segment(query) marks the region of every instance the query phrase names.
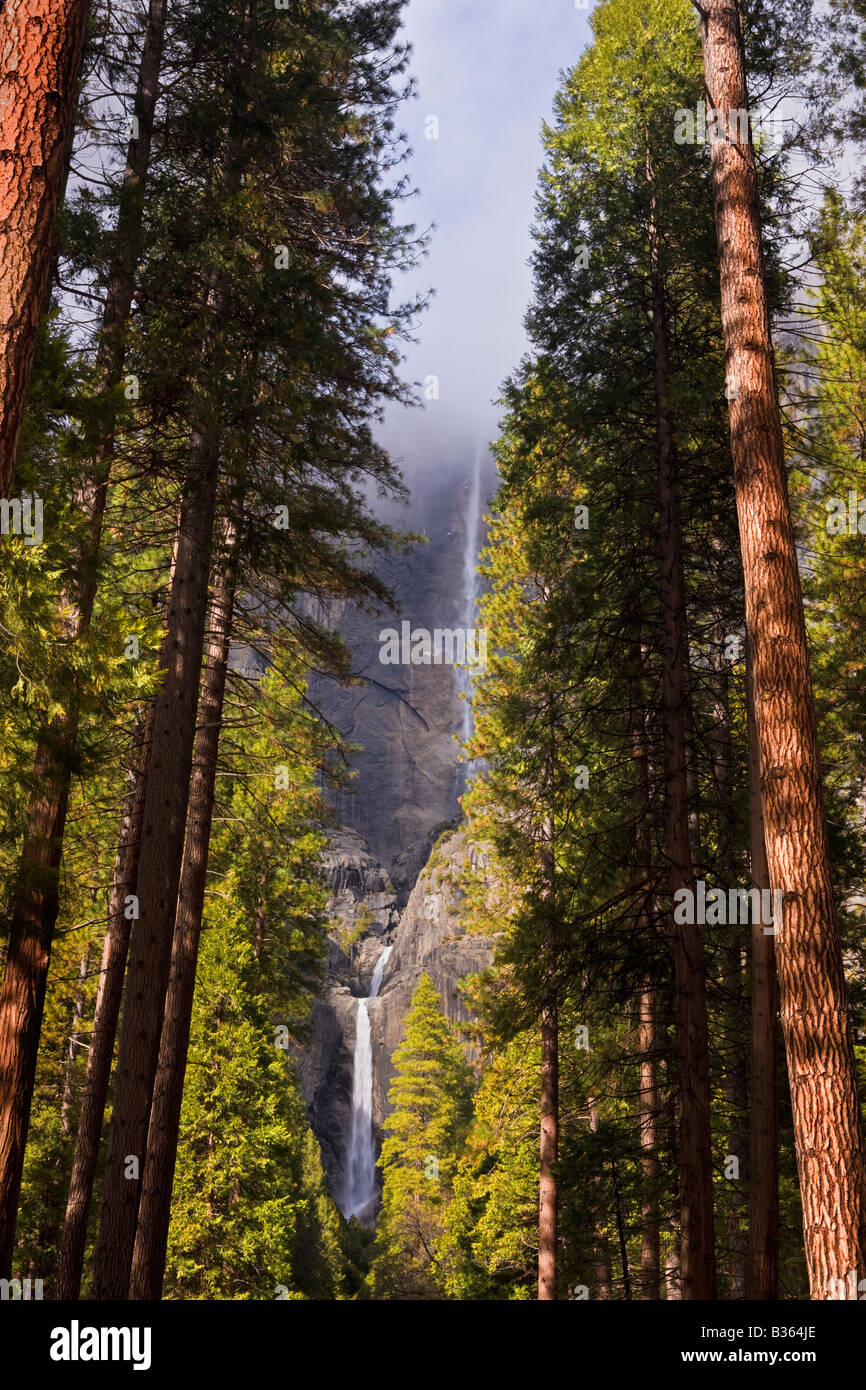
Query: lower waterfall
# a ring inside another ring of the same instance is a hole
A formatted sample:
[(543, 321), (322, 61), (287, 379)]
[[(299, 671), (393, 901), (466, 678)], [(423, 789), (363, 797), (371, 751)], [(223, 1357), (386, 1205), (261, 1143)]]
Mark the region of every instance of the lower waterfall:
[(393, 947), (387, 946), (378, 960), (372, 977), (369, 996), (358, 1000), (354, 1062), (351, 1123), (345, 1197), (342, 1206), (343, 1215), (348, 1219), (361, 1215), (377, 1196), (376, 1159), (372, 1117), (373, 1079), (370, 1023), (367, 1000), (378, 996), (385, 968)]

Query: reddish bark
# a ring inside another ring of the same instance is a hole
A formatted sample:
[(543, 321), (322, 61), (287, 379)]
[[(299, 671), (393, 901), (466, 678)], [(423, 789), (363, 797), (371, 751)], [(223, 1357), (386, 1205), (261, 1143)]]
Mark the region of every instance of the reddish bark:
[[(0, 1099), (0, 1259), (14, 1229), (18, 1192), (29, 1118), (28, 1090), (32, 1091), (50, 952), (58, 908), (58, 883), (78, 723), (74, 702), (40, 734), (36, 757), (37, 789), (31, 799), (10, 929), (9, 962), (0, 997), (0, 1058), (5, 1058), (15, 1084)], [(96, 361), (98, 388), (106, 404), (112, 402), (122, 372), (126, 331), (134, 289), (134, 276), (140, 242), (142, 202), (150, 152), (167, 0), (152, 0), (136, 95), (138, 137), (130, 141)], [(97, 587), (96, 576), (113, 443), (114, 419), (106, 419), (89, 437), (90, 450), (78, 499), (86, 524), (60, 605), (69, 615), (64, 624), (67, 644), (75, 644), (90, 627)], [(18, 977), (21, 970), (36, 972), (26, 979)]]
[(237, 530), (227, 522), (225, 540), (227, 557), (214, 589), (206, 667), (202, 687), (185, 846), (169, 980), (147, 1140), (147, 1148), (129, 1291), (129, 1298), (157, 1300), (161, 1297), (170, 1219), (171, 1203), (196, 977), (199, 944), (205, 896), (219, 744), (230, 647), (237, 566)]
[(866, 1277), (866, 1162), (849, 1011), (829, 858), (801, 588), (790, 511), (766, 287), (754, 148), (730, 112), (748, 110), (743, 39), (738, 0), (703, 0), (699, 7), (707, 95), (712, 108), (723, 113), (726, 132), (713, 137), (710, 150), (721, 280), (721, 302), (730, 402), (732, 452), (745, 582), (748, 636), (753, 660), (755, 712), (760, 756), (764, 830), (771, 886), (783, 893), (783, 920), (775, 940), (781, 1014), (786, 1045), (811, 1294), (816, 1301), (832, 1297), (839, 1283)]
[[(90, 0), (6, 0), (0, 19), (0, 496), (8, 497), (12, 487), (25, 401), (51, 265), (53, 236), (70, 145)], [(0, 1266), (3, 1258), (0, 1236)]]

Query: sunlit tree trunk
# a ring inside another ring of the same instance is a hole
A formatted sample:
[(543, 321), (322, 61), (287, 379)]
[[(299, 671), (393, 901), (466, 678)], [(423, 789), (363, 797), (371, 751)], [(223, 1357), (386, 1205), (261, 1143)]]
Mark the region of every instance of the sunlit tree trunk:
[(787, 1055), (811, 1294), (818, 1301), (832, 1296), (838, 1282), (866, 1277), (866, 1163), (849, 1011), (828, 850), (802, 597), (790, 511), (765, 280), (754, 149), (730, 113), (748, 110), (743, 38), (738, 0), (700, 0), (699, 11), (708, 101), (724, 128), (710, 142), (735, 481), (745, 582), (748, 635), (752, 654), (765, 838), (771, 887), (783, 893), (783, 919), (775, 939), (780, 1005)]
[[(29, 1117), (28, 1090), (32, 1091), (50, 952), (59, 904), (58, 884), (78, 724), (74, 703), (40, 734), (36, 756), (37, 788), (30, 801), (10, 930), (7, 971), (0, 994), (0, 1058), (8, 1059), (10, 1073), (20, 1078), (14, 1090), (0, 1102), (0, 1155), (6, 1153), (2, 1136), (9, 1129), (16, 1134), (6, 1157), (0, 1157), (0, 1232), (14, 1226), (18, 1186)], [(126, 331), (134, 290), (134, 278), (141, 236), (143, 194), (150, 153), (167, 0), (152, 0), (136, 95), (137, 130), (130, 142), (96, 360), (97, 387), (108, 413), (122, 374)], [(66, 644), (75, 644), (90, 627), (97, 587), (96, 575), (114, 435), (113, 421), (101, 418), (98, 427), (91, 431), (89, 456), (78, 498), (86, 523), (79, 549), (70, 568), (73, 576), (61, 598)]]
[[(55, 222), (64, 179), (79, 84), (90, 0), (5, 0), (0, 17), (0, 496), (8, 497), (12, 487), (27, 389), (34, 356), (38, 324), (42, 311), (50, 272)], [(0, 1264), (4, 1237), (0, 1234)]]

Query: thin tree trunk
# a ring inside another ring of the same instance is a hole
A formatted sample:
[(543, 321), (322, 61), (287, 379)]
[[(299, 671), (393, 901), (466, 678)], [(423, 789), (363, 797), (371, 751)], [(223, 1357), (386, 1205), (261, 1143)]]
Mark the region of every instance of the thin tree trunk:
[[(610, 1301), (612, 1297), (612, 1288), (610, 1247), (605, 1225), (605, 1211), (603, 1187), (603, 1164), (595, 1162), (595, 1157), (593, 1153), (590, 1161), (595, 1172), (591, 1178), (591, 1190), (595, 1200), (593, 1211), (595, 1226), (595, 1251), (594, 1266), (596, 1297), (602, 1301)], [(596, 1134), (599, 1127), (599, 1118), (594, 1098), (590, 1096), (588, 1101), (590, 1134)]]
[(0, 20), (0, 497), (8, 497), (12, 488), (26, 396), (34, 356), (37, 332), (50, 272), (53, 238), (80, 78), (90, 0), (6, 0)]
[(658, 1300), (660, 1296), (660, 1229), (658, 1203), (659, 1163), (657, 1148), (656, 1125), (659, 1101), (655, 1053), (656, 1046), (655, 989), (648, 981), (640, 996), (639, 1048), (640, 1052), (640, 1081), (638, 1105), (642, 1184), (641, 1207), (641, 1295), (644, 1300)]
[(766, 849), (772, 888), (783, 892), (783, 920), (775, 940), (779, 991), (787, 1055), (811, 1294), (815, 1301), (833, 1297), (838, 1282), (866, 1277), (866, 1161), (846, 987), (828, 851), (803, 605), (790, 511), (765, 281), (754, 149), (728, 113), (748, 110), (742, 30), (737, 0), (702, 0), (699, 9), (708, 101), (726, 119), (728, 138), (712, 138), (710, 149), (721, 279), (721, 300), (730, 400), (732, 449), (745, 582), (748, 635), (752, 653)]
[(678, 1152), (681, 1129), (679, 1122), (679, 1096), (669, 1081), (665, 1087), (665, 1127), (668, 1147), (673, 1160), (674, 1189), (670, 1216), (664, 1221), (665, 1230), (670, 1236), (665, 1258), (665, 1294), (668, 1301), (682, 1301), (682, 1284), (681, 1235), (676, 1213), (680, 1210), (678, 1176), (680, 1170)]
[[(723, 1008), (725, 1019), (724, 1058), (724, 1091), (728, 1114), (728, 1154), (738, 1161), (738, 1176), (729, 1180), (728, 1243), (730, 1262), (730, 1297), (737, 1300), (746, 1298), (746, 1281), (748, 1236), (744, 1219), (749, 1168), (747, 1115), (748, 1111), (748, 1067), (745, 1049), (742, 944), (739, 922), (729, 922), (723, 930), (725, 934), (721, 947)], [(719, 621), (713, 630), (712, 655), (713, 715), (712, 754), (715, 789), (719, 812), (719, 876), (723, 892), (734, 886), (736, 821), (733, 792), (733, 764), (728, 663), (724, 653), (725, 632)]]
[(667, 1301), (678, 1301), (682, 1299), (681, 1241), (679, 1231), (676, 1231), (667, 1251), (665, 1265), (666, 1295)]
[(623, 1279), (624, 1299), (630, 1301), (632, 1298), (632, 1287), (628, 1259), (627, 1243), (622, 1205), (620, 1195), (618, 1175), (616, 1164), (612, 1162), (612, 1185), (614, 1201), (614, 1206)]
[[(776, 985), (774, 936), (765, 930), (758, 913), (751, 927), (751, 1073), (748, 1298), (759, 1300), (776, 1300), (778, 1279), (778, 1224), (779, 1218), (776, 1065)], [(770, 889), (761, 805), (760, 766), (752, 686), (751, 657), (746, 648), (751, 874), (753, 886), (762, 891)]]
[[(10, 931), (7, 967), (0, 996), (0, 1064), (15, 1081), (0, 1097), (0, 1269), (13, 1236), (51, 949), (59, 904), (59, 876), (78, 726), (75, 700), (40, 733), (35, 762), (35, 788), (29, 807)], [(109, 409), (122, 374), (126, 324), (130, 313), (141, 232), (142, 201), (150, 151), (167, 0), (152, 0), (137, 89), (138, 138), (130, 142), (96, 362), (98, 389)], [(96, 594), (96, 575), (115, 424), (105, 419), (90, 439), (90, 456), (78, 501), (86, 520), (83, 539), (71, 566), (73, 577), (61, 598), (61, 608), (71, 614), (65, 623), (65, 639), (71, 645), (78, 641), (90, 626)]]
[(238, 557), (238, 532), (235, 524), (227, 521), (224, 534), (225, 560), (214, 590), (205, 675), (203, 681), (186, 838), (170, 974), (147, 1141), (147, 1149), (129, 1291), (130, 1298), (156, 1300), (161, 1297), (170, 1220), (171, 1202), (194, 996), (201, 925), (204, 906), (218, 754), (230, 646)]
[(138, 759), (130, 773), (112, 885), (88, 1065), (74, 1153), (60, 1256), (57, 1295), (59, 1300), (76, 1300), (80, 1293), (89, 1215), (111, 1072), (133, 916), (127, 916), (127, 905), (136, 890), (148, 753), (148, 716), (145, 720)]
[(89, 967), (90, 951), (88, 946), (81, 958), (79, 966), (79, 986), (74, 1000), (61, 1103), (61, 1133), (68, 1137), (72, 1132), (71, 1118), (74, 1092), (73, 1078), (76, 1060), (81, 1043), (80, 1023), (83, 1016), (86, 997), (85, 991)]
[[(639, 1085), (637, 1107), (638, 1128), (641, 1151), (642, 1192), (641, 1197), (641, 1297), (645, 1300), (658, 1300), (660, 1296), (659, 1164), (656, 1133), (659, 1099), (656, 1050), (657, 1042), (655, 983), (648, 974), (640, 995), (638, 1036), (639, 1064)], [(637, 916), (638, 933), (652, 939), (651, 927), (656, 926), (657, 908), (653, 883), (650, 789), (653, 773), (648, 746), (648, 713), (644, 696), (642, 674), (648, 652), (637, 636), (634, 645), (635, 663), (631, 686), (632, 749), (636, 780), (635, 838), (639, 873), (641, 877), (641, 901)]]
[(538, 1292), (538, 1300), (556, 1300), (557, 1187), (555, 1170), (558, 1154), (558, 1022), (555, 998), (551, 995), (542, 1010), (541, 1027), (541, 1089)]
[[(558, 1157), (559, 1119), (558, 1004), (551, 966), (548, 961), (547, 993), (542, 1005), (541, 1018), (541, 1090), (540, 1095), (538, 1300), (556, 1300), (556, 1262), (558, 1201), (556, 1167)], [(555, 865), (552, 816), (546, 815), (543, 822), (541, 855), (545, 897), (549, 898), (555, 914)], [(545, 942), (545, 953), (553, 952), (553, 940)], [(555, 926), (551, 918), (551, 936)]]
[[(647, 178), (651, 191), (650, 240), (653, 350), (656, 416), (661, 565), (661, 647), (665, 785), (665, 838), (671, 896), (683, 889), (695, 893), (689, 830), (687, 707), (688, 691), (688, 653), (685, 588), (674, 435), (670, 406), (668, 335), (660, 236), (656, 221), (654, 179), (650, 152), (647, 144)], [(699, 926), (673, 923), (673, 937), (680, 1094), (680, 1194), (682, 1205), (682, 1284), (684, 1300), (716, 1298), (708, 1046), (703, 955)]]
[[(169, 977), (188, 808), (206, 621), (217, 490), (220, 470), (220, 431), (211, 419), (192, 435), (165, 636), (160, 661), (165, 679), (155, 702), (138, 879), (139, 920), (133, 924), (95, 1263), (93, 1294), (96, 1299), (125, 1299), (128, 1295), (151, 1105)], [(245, 72), (255, 18), (255, 0), (247, 0), (240, 36), (240, 63), (229, 126), (223, 184), (226, 195), (233, 196), (240, 186), (247, 97)], [(208, 299), (208, 329), (203, 343), (202, 368), (206, 373), (214, 345), (230, 315), (230, 289), (222, 273), (215, 273)]]

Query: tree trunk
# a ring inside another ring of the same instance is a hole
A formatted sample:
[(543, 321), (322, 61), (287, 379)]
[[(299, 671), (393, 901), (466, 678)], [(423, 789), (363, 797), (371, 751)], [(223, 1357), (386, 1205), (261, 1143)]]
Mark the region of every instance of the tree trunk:
[[(36, 1061), (50, 952), (59, 904), (58, 883), (78, 722), (75, 705), (41, 731), (36, 756), (36, 790), (30, 801), (9, 938), (9, 961), (0, 996), (0, 1054), (18, 1080), (0, 1102), (0, 1270), (14, 1227)], [(167, 0), (151, 0), (149, 21), (139, 74), (136, 103), (139, 124), (138, 139), (130, 142), (96, 362), (98, 389), (109, 409), (122, 374), (126, 325), (131, 307), (140, 239), (144, 186), (149, 159)], [(64, 630), (67, 643), (74, 644), (89, 629), (96, 593), (96, 573), (114, 433), (113, 419), (104, 421), (88, 441), (91, 449), (78, 502), (87, 522), (79, 550), (72, 563), (72, 578), (61, 598), (61, 607), (71, 613)], [(28, 981), (17, 977), (20, 969), (37, 972)]]
[(148, 717), (145, 721), (138, 765), (131, 769), (115, 866), (82, 1106), (76, 1140), (61, 1247), (57, 1294), (59, 1300), (74, 1300), (79, 1297), (89, 1217), (119, 1016), (132, 921), (126, 914), (127, 901), (136, 890), (148, 753)]
[[(655, 393), (661, 568), (661, 648), (665, 790), (665, 844), (669, 867), (669, 884), (672, 897), (681, 889), (695, 892), (689, 828), (687, 708), (688, 690), (688, 650), (685, 590), (674, 434), (670, 407), (668, 334), (660, 236), (656, 220), (653, 168), (647, 145), (647, 178), (652, 195), (649, 225), (652, 308), (652, 337)], [(682, 1298), (710, 1300), (716, 1297), (708, 1045), (702, 940), (698, 925), (673, 923), (673, 938), (680, 1095), (680, 1194), (682, 1206)]]
[[(748, 1298), (759, 1300), (776, 1300), (778, 1276), (778, 1221), (779, 1217), (776, 1070), (776, 989), (774, 936), (764, 930), (759, 913), (751, 928), (751, 1073)], [(760, 767), (752, 688), (751, 658), (746, 648), (751, 868), (752, 884), (761, 891), (770, 889), (761, 805)]]
[[(591, 1150), (590, 1159), (592, 1175), (590, 1179), (590, 1188), (594, 1201), (593, 1212), (595, 1245), (593, 1262), (596, 1298), (602, 1301), (610, 1301), (612, 1297), (612, 1284), (610, 1246), (606, 1228), (605, 1197), (603, 1179), (603, 1165), (596, 1157), (595, 1152)], [(594, 1098), (590, 1095), (587, 1099), (589, 1115), (590, 1134), (596, 1134), (599, 1127), (599, 1118)]]
[(753, 657), (755, 712), (760, 756), (765, 838), (771, 886), (783, 893), (783, 921), (775, 939), (779, 992), (787, 1054), (811, 1296), (815, 1301), (832, 1297), (839, 1281), (866, 1277), (866, 1164), (846, 987), (828, 852), (802, 596), (790, 513), (765, 282), (754, 149), (727, 113), (748, 109), (741, 21), (736, 0), (702, 0), (699, 10), (708, 101), (726, 120), (728, 136), (711, 140), (711, 156), (735, 480), (745, 581), (748, 636)]
[(73, 1130), (71, 1121), (74, 1093), (74, 1078), (75, 1065), (81, 1043), (81, 1035), (80, 1028), (86, 1000), (85, 991), (89, 968), (90, 948), (86, 947), (79, 964), (79, 987), (75, 994), (67, 1051), (67, 1055), (61, 1104), (61, 1133), (68, 1138)]
[(614, 1208), (620, 1255), (623, 1283), (624, 1299), (630, 1301), (632, 1297), (632, 1288), (628, 1257), (627, 1242), (622, 1204), (620, 1196), (618, 1173), (616, 1164), (612, 1163), (611, 1167), (612, 1177), (612, 1189), (614, 1201)]
[(551, 995), (543, 1007), (541, 1021), (541, 1099), (539, 1212), (538, 1300), (556, 1300), (557, 1186), (555, 1170), (558, 1154), (558, 1022), (555, 998)]
[[(128, 1295), (149, 1120), (169, 977), (187, 818), (207, 610), (216, 499), (220, 470), (220, 431), (210, 416), (192, 435), (169, 602), (168, 623), (161, 654), (164, 682), (155, 702), (138, 879), (139, 917), (132, 932), (95, 1266), (93, 1295), (99, 1299), (125, 1299)], [(247, 0), (240, 36), (240, 58), (229, 125), (223, 180), (225, 195), (233, 197), (241, 185), (244, 119), (247, 115), (246, 74), (255, 15), (255, 0)], [(230, 290), (222, 273), (214, 273), (208, 298), (206, 331), (202, 349), (202, 370), (205, 377), (231, 311)]]
[(53, 237), (78, 92), (90, 0), (6, 0), (0, 20), (0, 497), (8, 497), (12, 488), (27, 389), (34, 356), (37, 332), (50, 272)]
[[(641, 1200), (641, 1297), (645, 1300), (658, 1300), (660, 1296), (659, 1164), (657, 1142), (657, 1123), (659, 1100), (657, 1065), (656, 989), (654, 980), (648, 974), (640, 995), (638, 1028), (639, 1078), (637, 1113), (641, 1158), (642, 1189)], [(650, 787), (654, 774), (648, 747), (648, 712), (644, 694), (643, 673), (648, 654), (647, 646), (636, 639), (634, 646), (634, 667), (631, 685), (631, 742), (636, 781), (635, 841), (641, 886), (641, 899), (637, 914), (638, 934), (651, 940), (659, 925), (653, 880)], [(633, 612), (632, 618), (640, 621), (637, 613)]]
[[(22, 856), (22, 881), (16, 896), (26, 910), (16, 913), (10, 932), (5, 973), (0, 998), (0, 1074), (4, 1078), (0, 1098), (0, 1277), (10, 1278), (17, 1210), (21, 1182), (54, 922), (57, 914), (56, 848), (66, 817), (69, 783), (68, 769), (58, 778), (55, 750), (43, 745), (34, 767), (34, 784), (39, 790), (33, 794)], [(29, 909), (34, 897), (47, 906), (45, 916)], [(50, 920), (51, 930), (46, 930), (45, 921)]]
[[(748, 1108), (748, 1070), (744, 1032), (742, 934), (739, 922), (729, 922), (725, 928), (721, 950), (724, 1027), (724, 1092), (728, 1113), (727, 1155), (736, 1158), (739, 1170), (736, 1178), (727, 1179), (730, 1191), (728, 1214), (728, 1246), (730, 1257), (730, 1299), (746, 1298), (746, 1282), (748, 1237), (744, 1217), (749, 1168), (747, 1120)], [(731, 731), (729, 665), (724, 653), (725, 633), (720, 620), (714, 627), (712, 646), (713, 723), (712, 758), (715, 789), (719, 813), (719, 880), (724, 893), (734, 886), (736, 869), (735, 849), (736, 821), (733, 792), (733, 757)]]
[(147, 1140), (147, 1147), (129, 1291), (130, 1299), (159, 1300), (162, 1292), (176, 1156), (195, 987), (200, 933), (204, 906), (218, 754), (230, 646), (238, 556), (238, 531), (233, 522), (225, 523), (225, 561), (214, 591), (205, 675), (203, 680), (186, 837), (169, 981)]
[(200, 680), (219, 457), (219, 438), (212, 427), (195, 436), (189, 462), (190, 472), (177, 543), (175, 571), (170, 594), (167, 630), (160, 655), (164, 681), (154, 704), (148, 775), (144, 798), (138, 880), (138, 919), (133, 922), (95, 1265), (93, 1296), (100, 1299), (126, 1299), (153, 1082), (156, 1069), (185, 831)]
[(641, 1297), (645, 1300), (658, 1300), (660, 1296), (660, 1230), (658, 1204), (659, 1164), (657, 1147), (656, 1126), (659, 1101), (655, 1057), (656, 1041), (655, 990), (649, 981), (640, 996), (639, 1050), (640, 1054), (640, 1084), (638, 1104), (642, 1184), (641, 1211)]

